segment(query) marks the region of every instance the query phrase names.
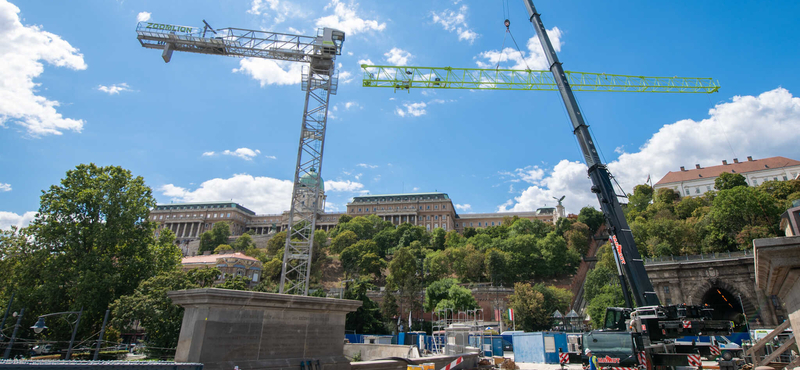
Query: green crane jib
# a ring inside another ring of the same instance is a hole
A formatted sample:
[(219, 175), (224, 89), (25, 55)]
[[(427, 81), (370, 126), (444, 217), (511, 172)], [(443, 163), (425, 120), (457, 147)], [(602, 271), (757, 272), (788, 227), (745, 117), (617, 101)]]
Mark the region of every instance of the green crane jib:
[(174, 51), (237, 57), (247, 57), (307, 63), (302, 72), (301, 90), (306, 92), (289, 219), (284, 251), (280, 287), (280, 293), (307, 295), (317, 216), (323, 211), (323, 204), (319, 204), (320, 195), (323, 152), (330, 95), (336, 95), (338, 84), (338, 74), (336, 70), (335, 57), (340, 54), (345, 37), (344, 32), (330, 28), (320, 29), (316, 36), (308, 36), (235, 28), (214, 29), (203, 20), (204, 27), (195, 27), (147, 22), (139, 22), (136, 29), (138, 39), (142, 47), (161, 50), (163, 60), (169, 63)]
[[(437, 67), (387, 66), (369, 65), (361, 65), (363, 73), (363, 87), (380, 87), (398, 89), (448, 89), (560, 91), (550, 71), (538, 70), (492, 69)], [(638, 76), (568, 71), (563, 71), (573, 91), (679, 93), (716, 93), (720, 87), (719, 83), (711, 78), (661, 77)]]

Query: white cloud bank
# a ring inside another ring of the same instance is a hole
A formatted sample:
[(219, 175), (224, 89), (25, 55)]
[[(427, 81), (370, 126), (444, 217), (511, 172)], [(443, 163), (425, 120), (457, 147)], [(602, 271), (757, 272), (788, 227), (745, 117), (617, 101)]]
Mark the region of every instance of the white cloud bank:
[(457, 210), (462, 211), (460, 212), (465, 212), (469, 211), (472, 208), (470, 204), (456, 204), (455, 206)]
[(325, 6), (324, 10), (333, 9), (333, 14), (316, 19), (316, 26), (321, 28), (326, 27), (334, 28), (345, 32), (347, 37), (369, 31), (383, 31), (386, 27), (386, 23), (381, 23), (376, 20), (372, 20), (364, 19), (357, 14), (358, 3), (351, 2), (349, 5), (339, 0), (332, 0), (329, 4)]
[(0, 192), (7, 192), (12, 190), (12, 188), (10, 184), (6, 183), (0, 183)]
[(21, 215), (11, 212), (0, 211), (0, 230), (6, 230), (11, 228), (11, 226), (15, 226), (19, 228), (26, 227), (34, 219), (37, 212), (33, 211), (26, 212)]
[(325, 188), (326, 192), (354, 192), (359, 191), (363, 189), (364, 185), (360, 183), (347, 180), (341, 181), (329, 180), (325, 182)]
[(235, 73), (243, 73), (260, 82), (261, 87), (268, 85), (288, 85), (299, 84), (301, 81), (301, 75), (303, 63), (255, 58), (245, 58), (240, 61), (240, 68), (236, 68), (232, 70)]
[(479, 35), (470, 29), (465, 21), (468, 8), (466, 5), (462, 5), (456, 12), (448, 9), (441, 12), (442, 13), (431, 12), (431, 16), (434, 22), (442, 25), (442, 26), (446, 31), (457, 32), (459, 41), (466, 41), (472, 44)]
[(65, 67), (75, 70), (83, 70), (87, 68), (81, 53), (74, 47), (57, 35), (44, 31), (37, 25), (26, 26), (21, 23), (19, 15), (20, 9), (5, 0), (0, 0), (0, 60), (3, 64), (0, 68), (0, 127), (6, 127), (6, 123), (13, 122), (23, 127), (29, 135), (36, 137), (47, 135), (60, 135), (67, 130), (81, 132), (84, 124), (84, 120), (65, 118), (56, 109), (61, 103), (36, 94), (39, 86), (33, 79), (40, 76), (44, 71), (43, 61), (58, 67)]
[(145, 22), (151, 19), (151, 13), (149, 12), (139, 12), (137, 16), (137, 22)]
[[(626, 192), (630, 193), (635, 185), (643, 183), (650, 174), (655, 182), (669, 171), (678, 171), (680, 166), (690, 167), (694, 164), (705, 166), (721, 165), (722, 159), (732, 160), (731, 145), (739, 157), (752, 156), (756, 159), (775, 156), (794, 158), (800, 157), (800, 148), (797, 144), (800, 139), (800, 100), (784, 88), (779, 88), (754, 96), (737, 96), (710, 109), (708, 117), (699, 121), (688, 119), (665, 125), (635, 152), (622, 154), (607, 166)], [(517, 174), (516, 178), (532, 184), (518, 196), (499, 206), (498, 211), (530, 211), (543, 206), (557, 204), (552, 198), (566, 195), (564, 204), (568, 212), (577, 213), (582, 206), (591, 205), (598, 207), (596, 196), (590, 192), (590, 181), (587, 177), (587, 167), (582, 163), (563, 160), (551, 169), (524, 178), (519, 172), (505, 172), (500, 175)]]
[(191, 190), (171, 184), (160, 186), (159, 192), (177, 202), (195, 202), (218, 201), (230, 199), (249, 208), (258, 213), (264, 213), (277, 214), (289, 209), (291, 200), (292, 188), (292, 180), (283, 180), (267, 177), (256, 177), (246, 174), (237, 174), (228, 179), (217, 178), (205, 181), (197, 189)]
[[(289, 1), (269, 0), (252, 0), (251, 7), (247, 12), (247, 13), (255, 15), (272, 16), (273, 22), (274, 22), (273, 26), (281, 23), (290, 18), (302, 17), (307, 13), (300, 6), (296, 5)], [(289, 31), (298, 34), (302, 33), (291, 27), (289, 27)]]
[(388, 63), (399, 66), (404, 66), (408, 64), (409, 59), (413, 58), (413, 55), (409, 52), (395, 47), (388, 52), (384, 54)]

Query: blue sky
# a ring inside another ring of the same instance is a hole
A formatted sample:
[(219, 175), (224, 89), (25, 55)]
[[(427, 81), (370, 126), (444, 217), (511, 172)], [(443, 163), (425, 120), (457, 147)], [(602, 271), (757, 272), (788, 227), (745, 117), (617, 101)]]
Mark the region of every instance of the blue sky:
[[(0, 1), (0, 106), (0, 228), (28, 223), (37, 209), (40, 193), (81, 162), (121, 166), (145, 178), (160, 203), (232, 199), (260, 213), (278, 213), (288, 208), (303, 104), (299, 64), (178, 53), (165, 65), (158, 51), (141, 48), (135, 36), (136, 20), (196, 26), (204, 19), (216, 28), (235, 27), (314, 35), (318, 26), (334, 26), (347, 32), (343, 53), (338, 59), (341, 80), (338, 95), (332, 97), (323, 168), (330, 211), (341, 210), (355, 194), (446, 191), (462, 212), (524, 211), (555, 204), (551, 197), (564, 195), (568, 211), (577, 212), (582, 206), (595, 204), (576, 141), (557, 92), (394, 91), (361, 87), (359, 63), (465, 67), (497, 64), (507, 68), (522, 65), (518, 52), (503, 47), (505, 13), (530, 68), (547, 68), (521, 0), (509, 0), (507, 13), (503, 1), (288, 1), (284, 0), (200, 1)], [(800, 91), (798, 2), (692, 1), (650, 2), (620, 1), (609, 2), (544, 0), (535, 2), (566, 70), (657, 76), (715, 77), (723, 88), (713, 95), (612, 93), (578, 93), (578, 98), (605, 159), (626, 191), (650, 176), (657, 180), (668, 171), (698, 163), (707, 167), (733, 158), (783, 156), (800, 160)]]

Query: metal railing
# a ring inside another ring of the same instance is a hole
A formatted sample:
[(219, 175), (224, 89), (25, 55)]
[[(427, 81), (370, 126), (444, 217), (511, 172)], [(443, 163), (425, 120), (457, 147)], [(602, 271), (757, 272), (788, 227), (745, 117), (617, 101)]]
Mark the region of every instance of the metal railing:
[(748, 250), (742, 250), (744, 251), (703, 253), (696, 255), (675, 255), (655, 257), (647, 257), (643, 259), (645, 265), (649, 265), (664, 264), (691, 261), (716, 260), (734, 259), (743, 258), (753, 258), (754, 254), (752, 251)]

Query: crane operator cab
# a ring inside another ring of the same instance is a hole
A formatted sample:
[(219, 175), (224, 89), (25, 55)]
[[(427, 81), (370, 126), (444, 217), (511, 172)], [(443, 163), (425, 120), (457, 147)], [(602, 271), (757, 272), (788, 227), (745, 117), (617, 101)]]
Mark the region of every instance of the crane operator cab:
[(334, 59), (336, 55), (341, 55), (342, 46), (345, 39), (345, 32), (331, 28), (324, 28), (319, 30), (315, 42), (315, 54), (328, 58)]

